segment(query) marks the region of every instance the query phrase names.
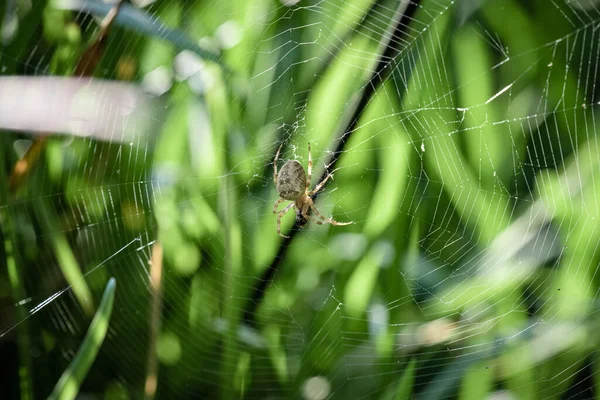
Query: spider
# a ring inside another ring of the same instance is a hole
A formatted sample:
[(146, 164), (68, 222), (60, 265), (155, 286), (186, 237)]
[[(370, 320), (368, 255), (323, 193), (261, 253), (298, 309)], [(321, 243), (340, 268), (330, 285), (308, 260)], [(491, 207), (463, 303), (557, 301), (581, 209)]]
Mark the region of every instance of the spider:
[[(279, 147), (274, 160), (274, 181), (280, 198), (274, 203), (273, 213), (278, 214), (277, 221), (277, 234), (282, 237), (289, 238), (281, 233), (281, 219), (293, 206), (296, 211), (297, 220), (302, 227), (307, 221), (311, 220), (320, 225), (324, 223), (329, 223), (333, 225), (348, 225), (354, 222), (338, 222), (324, 216), (318, 212), (313, 203), (311, 196), (318, 192), (328, 180), (329, 178), (333, 178), (333, 174), (329, 173), (324, 180), (317, 185), (313, 190), (309, 190), (312, 171), (312, 161), (311, 156), (310, 143), (308, 143), (308, 175), (306, 175), (304, 168), (297, 160), (288, 160), (278, 173), (277, 166), (278, 158), (283, 144)], [(280, 203), (286, 201), (293, 201), (279, 212), (277, 209)], [(307, 214), (310, 208), (320, 219), (316, 219)]]

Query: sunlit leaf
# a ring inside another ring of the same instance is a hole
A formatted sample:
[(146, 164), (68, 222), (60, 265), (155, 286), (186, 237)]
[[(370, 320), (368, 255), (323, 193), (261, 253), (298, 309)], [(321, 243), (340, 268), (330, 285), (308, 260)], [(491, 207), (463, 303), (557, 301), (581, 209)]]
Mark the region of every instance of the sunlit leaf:
[(74, 399), (77, 395), (81, 386), (101, 347), (107, 332), (112, 313), (114, 299), (116, 286), (116, 280), (112, 277), (108, 282), (96, 313), (80, 346), (76, 354), (56, 385), (49, 399), (56, 400), (65, 400)]

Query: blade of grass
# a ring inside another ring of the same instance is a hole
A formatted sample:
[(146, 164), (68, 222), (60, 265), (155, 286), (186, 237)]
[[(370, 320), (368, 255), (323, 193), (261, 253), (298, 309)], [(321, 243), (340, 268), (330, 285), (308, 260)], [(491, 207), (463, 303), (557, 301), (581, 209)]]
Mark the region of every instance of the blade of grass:
[(348, 315), (354, 318), (358, 318), (366, 311), (374, 289), (380, 269), (386, 254), (381, 245), (376, 243), (354, 269), (348, 280), (344, 293), (344, 302)]
[[(16, 233), (14, 227), (14, 215), (9, 212), (10, 207), (2, 207), (0, 214), (0, 222), (1, 234), (4, 239), (4, 248), (6, 260), (6, 266), (10, 283), (12, 300), (15, 304), (26, 297), (25, 290), (23, 283), (23, 269), (18, 267), (20, 259), (19, 249), (14, 246), (18, 243)], [(17, 332), (16, 338), (19, 354), (19, 372), (20, 398), (23, 400), (28, 400), (33, 398), (32, 382), (30, 377), (31, 365), (30, 351), (31, 349), (30, 336), (27, 323), (20, 323), (16, 326)], [(6, 176), (6, 171), (5, 167), (7, 158), (11, 148), (6, 137), (2, 140), (3, 150), (0, 151), (0, 176)], [(0, 185), (0, 204), (8, 204), (9, 192), (8, 182), (5, 178)], [(16, 316), (19, 321), (24, 321), (27, 316), (26, 310), (22, 307), (17, 307), (16, 312)], [(0, 331), (1, 338), (7, 331)]]
[(411, 157), (410, 145), (406, 133), (397, 117), (386, 117), (394, 114), (401, 107), (394, 101), (395, 95), (391, 93), (396, 90), (392, 82), (388, 81), (374, 99), (363, 121), (377, 121), (360, 129), (368, 129), (370, 134), (374, 136), (381, 132), (387, 133), (378, 136), (379, 146), (377, 150), (378, 163), (380, 170), (364, 226), (364, 232), (369, 238), (374, 238), (382, 233), (396, 221), (400, 214), (399, 207), (408, 182), (407, 174), (401, 172), (408, 170)]
[(223, 335), (223, 360), (237, 360), (237, 362), (223, 362), (221, 376), (223, 380), (221, 398), (230, 399), (236, 397), (233, 392), (243, 390), (242, 388), (251, 383), (246, 381), (242, 387), (232, 387), (231, 382), (231, 377), (237, 376), (236, 365), (250, 363), (250, 359), (243, 361), (244, 354), (239, 354), (239, 346), (237, 338), (239, 319), (239, 307), (236, 303), (239, 296), (237, 289), (240, 281), (237, 277), (240, 273), (242, 262), (242, 231), (237, 218), (235, 193), (230, 177), (225, 177), (220, 188), (220, 201), (222, 205), (225, 230), (226, 268), (223, 279), (225, 287), (223, 294), (223, 317), (226, 322), (227, 329)]
[(406, 400), (410, 399), (414, 382), (416, 369), (416, 358), (413, 358), (404, 372), (401, 379), (398, 384), (394, 398), (394, 400)]
[(58, 219), (46, 201), (39, 200), (35, 207), (42, 230), (45, 234), (49, 235), (56, 258), (63, 274), (84, 312), (88, 315), (92, 315), (94, 311), (92, 296), (79, 264), (63, 232), (59, 230), (60, 224)]
[(53, 391), (49, 397), (50, 400), (63, 400), (74, 399), (78, 393), (81, 385), (96, 357), (106, 335), (113, 307), (116, 285), (116, 280), (112, 277), (107, 284), (97, 312), (94, 317), (79, 349), (77, 353), (57, 383)]
[[(20, 398), (24, 400), (33, 399), (29, 371), (31, 371), (31, 361), (29, 355), (31, 345), (27, 331), (27, 325), (20, 323), (17, 327), (17, 332), (19, 351), (19, 358)], [(7, 237), (4, 242), (6, 258), (6, 265), (8, 270), (8, 274), (12, 292), (15, 299), (21, 299), (25, 297), (23, 294), (23, 287), (13, 248), (13, 238), (11, 233), (11, 237)], [(26, 314), (20, 307), (17, 312), (19, 320), (25, 320)]]
[[(513, 179), (510, 159), (512, 150), (503, 145), (510, 133), (501, 131), (502, 127), (487, 122), (500, 120), (497, 103), (493, 102), (484, 106), (476, 106), (483, 104), (495, 94), (493, 76), (487, 72), (493, 68), (493, 62), (487, 48), (483, 33), (478, 31), (476, 27), (468, 25), (454, 33), (452, 41), (452, 47), (454, 58), (456, 82), (460, 108), (470, 110), (465, 113), (462, 129), (469, 133), (464, 136), (466, 154), (465, 159), (470, 165), (472, 171), (477, 171), (479, 175), (479, 182), (483, 185), (489, 185), (486, 190), (493, 190), (493, 186), (498, 184), (497, 179), (489, 179), (486, 177), (496, 176), (506, 183)], [(488, 157), (480, 157), (487, 152)]]
[[(188, 50), (193, 52), (204, 59), (213, 61), (223, 67), (220, 55), (216, 53), (203, 48), (189, 39), (185, 33), (179, 30), (166, 27), (158, 20), (150, 18), (150, 16), (131, 5), (125, 3), (121, 7), (115, 21), (116, 24), (139, 33), (168, 41), (181, 50)], [(54, 2), (55, 8), (88, 12), (99, 17), (103, 17), (110, 12), (112, 5), (103, 3), (99, 1), (84, 0), (78, 1), (62, 1), (58, 0)]]
[(156, 391), (158, 379), (157, 341), (160, 330), (162, 302), (163, 250), (161, 243), (157, 241), (152, 248), (152, 256), (150, 269), (150, 273), (152, 292), (152, 298), (150, 322), (150, 332), (147, 371), (145, 386), (145, 398), (149, 400), (154, 398)]
[(465, 374), (462, 379), (462, 383), (459, 392), (459, 400), (475, 400), (485, 398), (487, 398), (493, 386), (493, 382), (494, 374), (493, 369), (489, 368), (485, 362), (479, 363), (475, 363)]

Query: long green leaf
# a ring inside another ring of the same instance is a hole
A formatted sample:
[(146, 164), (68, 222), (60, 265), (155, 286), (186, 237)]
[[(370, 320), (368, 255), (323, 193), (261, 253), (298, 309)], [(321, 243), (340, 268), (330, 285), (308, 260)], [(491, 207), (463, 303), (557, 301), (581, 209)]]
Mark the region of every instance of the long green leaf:
[[(179, 30), (169, 28), (163, 24), (160, 20), (151, 18), (149, 15), (127, 3), (123, 3), (115, 20), (116, 24), (125, 28), (170, 42), (179, 49), (192, 51), (202, 58), (216, 62), (222, 65), (220, 55), (207, 49), (203, 48), (194, 42), (183, 32)], [(84, 0), (72, 2), (66, 2), (57, 0), (52, 4), (57, 8), (74, 10), (88, 12), (96, 16), (103, 17), (112, 9), (113, 5), (93, 0)]]
[(36, 211), (38, 212), (39, 220), (45, 233), (49, 235), (52, 246), (61, 271), (72, 290), (81, 307), (88, 316), (92, 315), (94, 311), (92, 301), (92, 295), (81, 268), (65, 235), (58, 227), (60, 226), (57, 216), (49, 203), (41, 199), (36, 203)]
[(74, 399), (78, 393), (81, 385), (97, 355), (106, 335), (112, 311), (116, 286), (116, 280), (111, 277), (106, 287), (98, 309), (94, 317), (79, 349), (72, 361), (59, 380), (49, 398), (51, 400), (63, 400)]
[(403, 375), (397, 387), (394, 399), (397, 400), (403, 400), (410, 399), (411, 394), (415, 376), (416, 366), (416, 360), (414, 357), (410, 362)]

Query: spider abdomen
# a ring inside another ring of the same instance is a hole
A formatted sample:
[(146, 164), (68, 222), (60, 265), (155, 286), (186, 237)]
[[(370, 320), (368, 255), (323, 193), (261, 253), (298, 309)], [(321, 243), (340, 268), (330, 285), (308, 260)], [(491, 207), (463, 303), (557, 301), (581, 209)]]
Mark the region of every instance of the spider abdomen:
[(297, 160), (291, 160), (286, 162), (277, 175), (277, 190), (280, 197), (287, 200), (296, 200), (305, 193), (306, 187), (306, 175), (303, 167)]

